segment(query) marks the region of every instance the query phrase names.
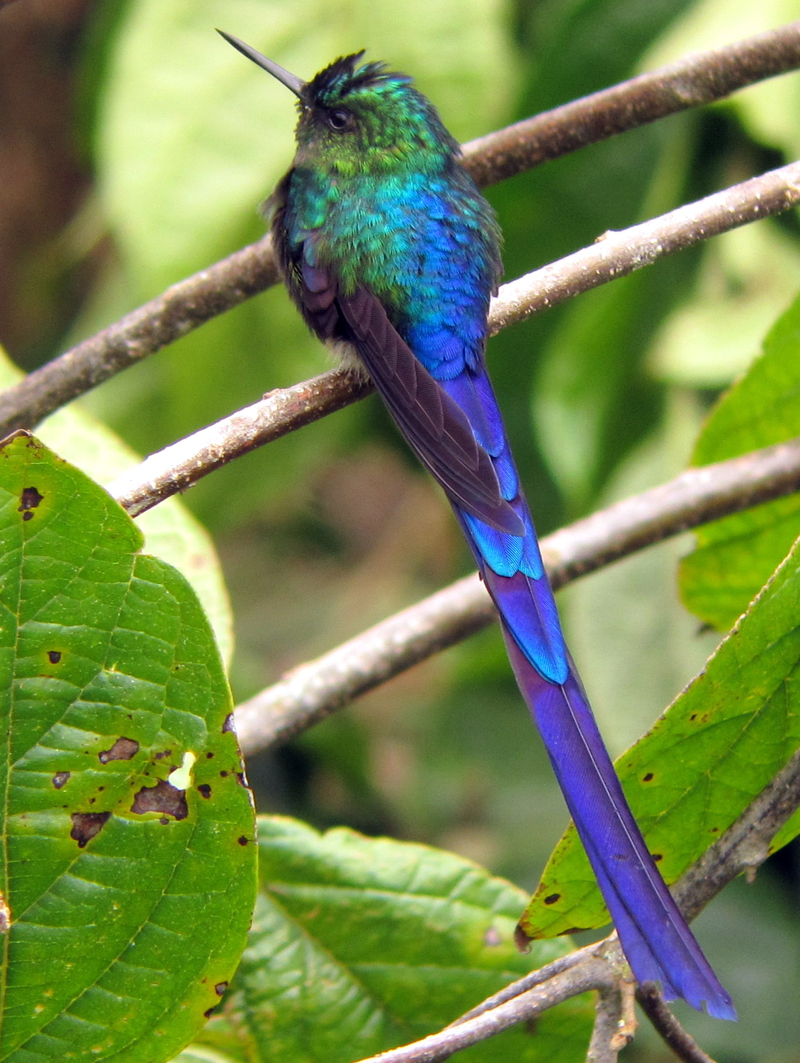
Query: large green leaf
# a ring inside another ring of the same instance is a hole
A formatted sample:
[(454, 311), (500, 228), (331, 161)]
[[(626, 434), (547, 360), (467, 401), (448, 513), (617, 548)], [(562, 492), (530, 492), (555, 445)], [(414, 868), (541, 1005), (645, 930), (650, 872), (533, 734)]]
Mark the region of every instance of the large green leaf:
[[(222, 1008), (202, 1033), (200, 1040), (179, 1057), (181, 1063), (229, 1058), (248, 1063), (290, 1060), (294, 1063), (346, 1063), (432, 1032), (531, 968), (564, 953), (569, 943), (539, 944), (530, 956), (520, 956), (513, 944), (514, 925), (524, 900), (523, 892), (463, 858), (435, 849), (385, 838), (371, 839), (341, 827), (322, 834), (296, 820), (262, 816), (258, 821), (261, 890), (248, 946)], [(546, 1013), (533, 1031), (519, 1027), (472, 1050), (474, 1060), (545, 1060), (563, 1063), (584, 1058), (591, 1022), (591, 1003), (583, 997)]]
[[(615, 762), (628, 799), (667, 884), (676, 880), (732, 823), (800, 746), (800, 549), (798, 544), (730, 635), (721, 644), (706, 666), (645, 737)], [(569, 928), (601, 926), (609, 919), (575, 828), (571, 825), (548, 863), (539, 886), (521, 922), (525, 933), (533, 938), (563, 933)], [(775, 849), (790, 840), (800, 829), (800, 816), (795, 815), (775, 840)]]
[[(696, 533), (697, 549), (683, 560), (680, 570), (680, 586), (684, 603), (698, 617), (722, 631), (728, 628), (743, 611), (786, 554), (800, 531), (800, 496), (793, 495), (700, 527)], [(715, 462), (800, 435), (800, 298), (774, 325), (765, 340), (763, 354), (714, 408), (700, 436), (694, 454), (694, 464), (701, 465)]]
[(0, 767), (2, 834), (2, 894), (10, 910), (10, 928), (3, 938), (1, 1058), (18, 1063), (59, 1058), (157, 1063), (175, 1053), (197, 1031), (217, 1002), (242, 950), (254, 898), (256, 856), (253, 812), (229, 718), (232, 703), (209, 624), (186, 580), (163, 561), (141, 554), (142, 534), (109, 495), (30, 436), (17, 435), (0, 447), (1, 624), (0, 691), (4, 744)]

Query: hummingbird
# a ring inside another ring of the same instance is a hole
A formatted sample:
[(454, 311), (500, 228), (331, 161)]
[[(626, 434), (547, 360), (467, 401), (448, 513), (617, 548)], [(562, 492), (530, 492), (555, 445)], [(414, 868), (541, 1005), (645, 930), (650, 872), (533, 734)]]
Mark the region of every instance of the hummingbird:
[(488, 310), (501, 276), (500, 231), (492, 209), (459, 161), (460, 148), (430, 101), (413, 86), (411, 77), (388, 70), (382, 62), (363, 62), (364, 51), (339, 58), (306, 82), (237, 38), (218, 31), (232, 45), (294, 93), (299, 113), (294, 161), (268, 202), (274, 246), (287, 291), (313, 333), (365, 370), (412, 450), (445, 492), (496, 608), (516, 682), (534, 718), (637, 982), (659, 982), (666, 1000), (681, 999), (717, 1018), (736, 1019), (735, 1009), (666, 887), (629, 808), (565, 640), (526, 501), (485, 363)]

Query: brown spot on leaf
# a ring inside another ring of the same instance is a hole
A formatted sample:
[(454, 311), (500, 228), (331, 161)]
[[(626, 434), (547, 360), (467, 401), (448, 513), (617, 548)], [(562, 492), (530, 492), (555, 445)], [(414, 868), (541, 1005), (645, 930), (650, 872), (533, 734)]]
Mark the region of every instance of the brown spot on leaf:
[(208, 1019), (213, 1015), (216, 1009), (216, 1006), (212, 1006), (203, 1012), (205, 1018)]
[(238, 843), (242, 846), (246, 846), (248, 844), (249, 840), (246, 836), (240, 836), (238, 839)]
[(224, 770), (220, 770), (219, 774), (221, 778), (227, 778), (229, 773)]
[(199, 792), (204, 799), (209, 799), (212, 794), (212, 787), (208, 784), (201, 784), (197, 786)]
[(72, 774), (67, 771), (55, 773), (52, 779), (53, 786), (57, 789), (61, 789), (66, 784)]
[(228, 713), (222, 727), (222, 734), (231, 733), (236, 734), (235, 722), (233, 713)]
[(554, 893), (544, 898), (544, 903), (547, 905), (551, 905), (555, 903), (560, 899), (561, 895), (558, 893)]
[(214, 989), (217, 995), (221, 997), (223, 996), (228, 986), (228, 982), (226, 981), (215, 984)]
[(235, 773), (237, 781), (244, 789), (249, 789), (246, 778), (243, 772), (237, 772)]
[(102, 751), (98, 754), (99, 761), (104, 764), (116, 760), (130, 760), (138, 751), (140, 747), (139, 743), (135, 740), (122, 736), (116, 740), (108, 750)]
[(178, 790), (165, 780), (159, 780), (154, 787), (143, 787), (135, 795), (131, 811), (136, 814), (143, 814), (147, 812), (156, 812), (172, 816), (177, 820), (185, 819), (188, 815), (188, 807), (184, 791)]
[(49, 660), (51, 664), (56, 664), (60, 663), (62, 656), (61, 651), (51, 650), (47, 654)]
[(34, 515), (32, 510), (38, 507), (43, 500), (44, 496), (34, 487), (28, 487), (23, 489), (20, 498), (20, 505), (17, 511), (23, 513), (23, 520), (30, 520)]
[(663, 858), (663, 854), (659, 853), (654, 853), (653, 852), (652, 857), (655, 863), (660, 862)]
[(530, 951), (531, 945), (531, 941), (520, 923), (515, 927), (514, 934), (514, 940), (515, 946), (519, 952), (526, 953)]
[(166, 749), (155, 754), (155, 759), (158, 760), (163, 758), (172, 754), (172, 749)]
[(652, 781), (653, 777), (654, 779), (654, 774), (651, 772), (647, 772), (643, 777), (643, 782), (647, 782)]
[(69, 836), (78, 842), (79, 848), (83, 848), (87, 843), (101, 831), (110, 817), (111, 812), (94, 812), (90, 813), (73, 813), (71, 817), (73, 825)]
[(209, 759), (213, 759), (214, 755), (214, 751), (210, 751), (206, 753), (206, 758)]

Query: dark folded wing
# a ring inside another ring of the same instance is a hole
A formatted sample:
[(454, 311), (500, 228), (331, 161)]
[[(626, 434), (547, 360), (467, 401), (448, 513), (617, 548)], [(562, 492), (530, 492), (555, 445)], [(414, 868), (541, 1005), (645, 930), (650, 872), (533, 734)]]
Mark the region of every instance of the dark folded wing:
[(380, 301), (370, 292), (359, 288), (353, 295), (338, 294), (337, 302), (350, 338), (391, 414), (411, 447), (451, 500), (479, 519), (499, 530), (516, 535), (524, 535), (524, 526), (512, 507), (503, 498), (491, 458), (475, 438), (466, 415), (418, 360), (390, 322)]

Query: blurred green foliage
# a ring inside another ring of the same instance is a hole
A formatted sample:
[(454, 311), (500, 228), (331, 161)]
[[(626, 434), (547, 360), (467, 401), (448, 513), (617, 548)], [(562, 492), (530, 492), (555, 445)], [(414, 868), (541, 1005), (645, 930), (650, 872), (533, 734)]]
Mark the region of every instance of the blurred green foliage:
[[(79, 80), (76, 132), (94, 183), (59, 247), (69, 269), (93, 255), (93, 285), (63, 324), (59, 348), (106, 325), (161, 289), (262, 234), (256, 209), (291, 161), (294, 112), (287, 93), (232, 51), (212, 30), (218, 24), (305, 77), (341, 53), (361, 49), (413, 74), (455, 134), (464, 140), (704, 47), (722, 44), (800, 16), (798, 0), (408, 0), (109, 0), (89, 7), (75, 62)], [(663, 481), (686, 465), (706, 410), (758, 350), (761, 339), (800, 287), (800, 231), (794, 213), (730, 234), (582, 297), (499, 336), (489, 346), (490, 364), (540, 530), (544, 532), (617, 496)], [(224, 468), (185, 497), (217, 541), (237, 621), (234, 691), (246, 697), (279, 675), (468, 570), (471, 565), (442, 499), (410, 458), (377, 402), (369, 400)], [(451, 848), (530, 888), (568, 818), (513, 682), (497, 632), (490, 631), (400, 678), (278, 753), (250, 765), (262, 810), (287, 812), (324, 827), (342, 823)], [(514, 277), (590, 242), (607, 229), (619, 229), (800, 155), (800, 77), (777, 78), (709, 108), (675, 117), (577, 153), (488, 190), (505, 232), (507, 277)], [(84, 403), (141, 453), (151, 451), (274, 389), (322, 370), (327, 357), (305, 331), (283, 292), (275, 289), (220, 318), (97, 390)], [(589, 579), (562, 595), (570, 641), (616, 753), (635, 739), (700, 667), (714, 643), (677, 603), (674, 545), (666, 545)], [(768, 965), (772, 899), (782, 891), (797, 904), (800, 874), (787, 855), (780, 879), (733, 902), (723, 896), (700, 927), (701, 938), (714, 957), (730, 933), (725, 916), (745, 907), (754, 938), (719, 971), (738, 991), (740, 1029), (703, 1025), (705, 1049), (725, 1059), (780, 1059), (796, 1047), (773, 993), (774, 1022), (765, 1023), (763, 995), (742, 972)]]

